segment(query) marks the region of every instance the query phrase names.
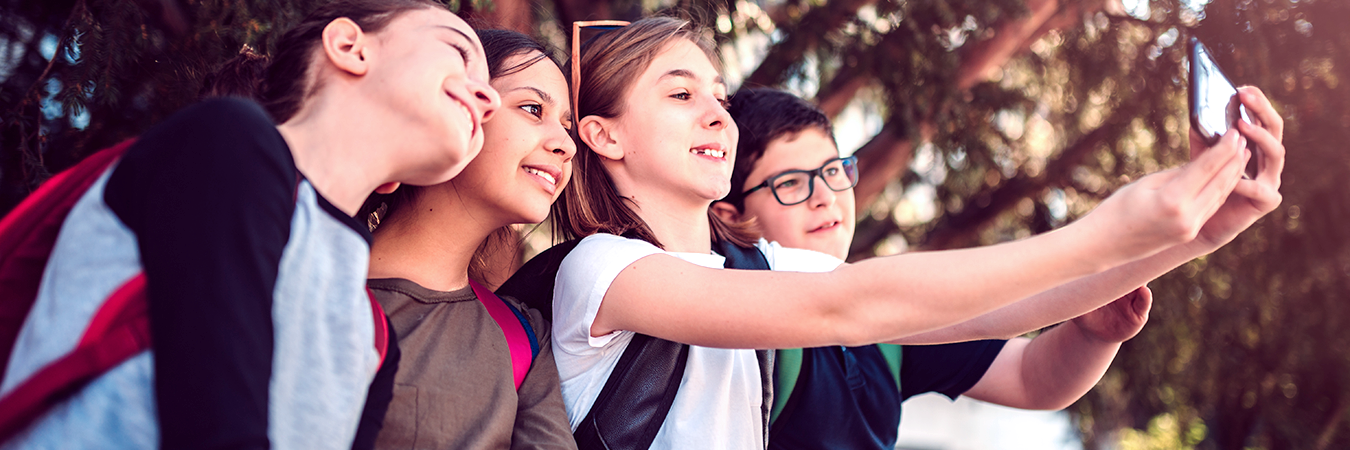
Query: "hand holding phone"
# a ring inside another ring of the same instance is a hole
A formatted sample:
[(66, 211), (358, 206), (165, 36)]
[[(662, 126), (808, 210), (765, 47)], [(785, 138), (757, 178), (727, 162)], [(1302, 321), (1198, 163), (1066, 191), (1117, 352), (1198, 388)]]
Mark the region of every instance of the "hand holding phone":
[[(1192, 126), (1207, 143), (1212, 145), (1223, 135), (1236, 126), (1237, 120), (1242, 120), (1250, 124), (1254, 123), (1245, 107), (1240, 102), (1237, 95), (1237, 90), (1220, 69), (1209, 50), (1193, 36), (1190, 40), (1190, 113)], [(1254, 152), (1245, 170), (1245, 177), (1254, 180), (1258, 172), (1258, 158)], [(1255, 152), (1254, 145), (1248, 148)]]

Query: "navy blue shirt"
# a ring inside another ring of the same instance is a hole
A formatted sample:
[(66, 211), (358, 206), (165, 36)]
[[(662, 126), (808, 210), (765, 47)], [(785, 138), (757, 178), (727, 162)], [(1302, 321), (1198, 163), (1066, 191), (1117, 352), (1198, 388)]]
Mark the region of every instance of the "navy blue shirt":
[[(876, 345), (853, 347), (832, 346), (804, 349), (799, 378), (782, 411), (770, 428), (769, 449), (893, 449), (896, 443), (903, 401), (918, 394), (937, 392), (954, 399), (968, 390), (983, 376), (1007, 341), (1001, 340), (985, 340), (952, 344), (904, 347), (900, 372), (901, 386), (897, 387), (885, 360)], [(774, 395), (788, 395), (781, 391)]]

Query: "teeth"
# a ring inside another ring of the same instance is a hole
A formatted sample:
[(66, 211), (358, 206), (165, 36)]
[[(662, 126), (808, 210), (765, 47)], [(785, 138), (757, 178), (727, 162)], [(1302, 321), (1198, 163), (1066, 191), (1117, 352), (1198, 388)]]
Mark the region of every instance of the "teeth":
[(556, 179), (549, 173), (532, 168), (526, 166), (525, 170), (529, 173), (534, 174), (543, 178), (553, 184), (556, 184)]
[(473, 117), (472, 113), (469, 108), (465, 105), (461, 103), (461, 108), (466, 118), (471, 125), (473, 122)]
[(696, 154), (698, 154), (710, 156), (721, 159), (725, 159), (725, 151), (720, 150), (708, 149), (694, 149), (690, 151)]

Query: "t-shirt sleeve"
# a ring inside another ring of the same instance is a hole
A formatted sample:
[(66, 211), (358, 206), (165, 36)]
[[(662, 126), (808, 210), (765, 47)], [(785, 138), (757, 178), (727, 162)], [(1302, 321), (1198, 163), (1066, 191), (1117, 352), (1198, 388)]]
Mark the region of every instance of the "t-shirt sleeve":
[(288, 240), (297, 174), (287, 146), (265, 112), (257, 105), (237, 98), (202, 102), (178, 113), (145, 133), (119, 162), (107, 185), (104, 201), (136, 235), (145, 276), (154, 353), (154, 388), (163, 449), (268, 448), (268, 393), (273, 351), (272, 298), (282, 252)]
[(388, 332), (387, 347), (385, 357), (368, 390), (365, 403), (352, 446), (352, 450), (367, 450), (375, 448), (376, 441), (383, 424), (389, 406), (392, 401), (396, 376), (401, 358), (401, 354), (396, 331), (390, 318), (386, 317), (386, 323)]
[(557, 274), (554, 292), (554, 327), (556, 350), (568, 352), (575, 355), (589, 354), (609, 343), (619, 332), (597, 337), (590, 336), (590, 330), (607, 290), (620, 272), (629, 265), (644, 257), (663, 252), (657, 247), (644, 241), (605, 234), (596, 234), (583, 239), (564, 259)]
[(553, 354), (550, 324), (542, 318), (538, 311), (527, 308), (517, 302), (516, 307), (527, 314), (536, 333), (540, 349), (517, 393), (518, 402), (511, 442), (511, 449), (533, 449), (576, 450), (576, 445), (562, 398), (559, 374)]
[(1007, 340), (982, 340), (938, 345), (907, 345), (903, 347), (901, 369), (901, 394), (902, 400), (924, 393), (937, 392), (954, 399), (968, 390), (981, 379), (1005, 344)]
[(756, 246), (765, 256), (773, 271), (802, 272), (831, 272), (845, 262), (831, 255), (809, 250), (783, 247), (777, 242), (769, 242), (761, 238)]

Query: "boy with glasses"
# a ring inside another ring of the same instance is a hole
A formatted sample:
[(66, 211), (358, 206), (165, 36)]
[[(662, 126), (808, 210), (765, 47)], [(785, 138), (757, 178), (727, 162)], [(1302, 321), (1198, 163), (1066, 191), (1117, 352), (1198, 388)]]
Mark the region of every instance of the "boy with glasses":
[[(893, 449), (897, 438), (901, 401), (922, 393), (938, 392), (951, 398), (962, 395), (1007, 406), (1028, 409), (1062, 409), (1078, 399), (1101, 378), (1120, 345), (1144, 327), (1152, 295), (1143, 287), (1110, 304), (1042, 333), (1034, 339), (989, 340), (940, 345), (878, 345), (779, 350), (769, 448), (818, 448)], [(758, 225), (766, 239), (787, 247), (810, 249), (845, 259), (852, 239), (856, 209), (852, 189), (857, 181), (856, 157), (839, 157), (829, 120), (817, 107), (788, 93), (766, 89), (749, 89), (732, 96), (730, 111), (740, 130), (731, 193), (712, 207), (724, 220)]]

